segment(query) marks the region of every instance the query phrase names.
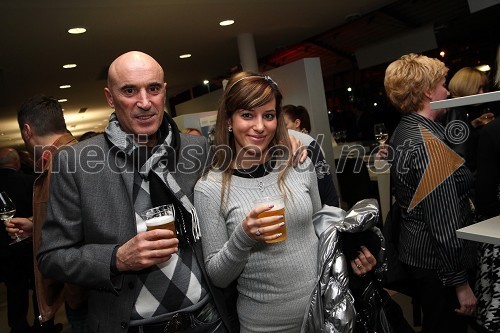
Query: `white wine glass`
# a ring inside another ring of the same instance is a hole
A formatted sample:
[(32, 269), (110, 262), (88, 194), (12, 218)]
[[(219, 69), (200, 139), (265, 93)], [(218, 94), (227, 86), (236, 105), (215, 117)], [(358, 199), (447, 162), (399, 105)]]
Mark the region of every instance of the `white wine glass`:
[(385, 144), (388, 138), (388, 132), (386, 128), (384, 123), (379, 123), (374, 125), (374, 133), (376, 141), (381, 145)]
[[(14, 204), (6, 192), (2, 191), (4, 192), (0, 192), (0, 220), (4, 221), (8, 221), (9, 220), (15, 215), (16, 209), (15, 205)], [(15, 233), (16, 239), (12, 242), (9, 244), (14, 244), (28, 237), (26, 237), (18, 236), (20, 235), (16, 234)]]

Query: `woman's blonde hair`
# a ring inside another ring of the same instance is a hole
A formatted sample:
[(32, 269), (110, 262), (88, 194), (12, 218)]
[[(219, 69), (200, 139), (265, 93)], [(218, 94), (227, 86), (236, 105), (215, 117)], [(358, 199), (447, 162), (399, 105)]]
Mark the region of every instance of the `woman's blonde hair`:
[(234, 135), (229, 129), (229, 122), (232, 116), (239, 109), (250, 110), (269, 103), (274, 97), (276, 105), (275, 105), (277, 124), (276, 132), (269, 146), (270, 147), (281, 147), (280, 151), (284, 154), (280, 159), (284, 162), (279, 169), (278, 184), (283, 194), (285, 189), (284, 178), (291, 164), (290, 153), (291, 147), (281, 108), (282, 100), (282, 95), (276, 83), (268, 76), (250, 72), (241, 72), (232, 76), (228, 82), (226, 88), (220, 101), (215, 128), (215, 151), (212, 166), (216, 169), (222, 171), (222, 186), (221, 207), (223, 206), (225, 195), (229, 195), (229, 191), (226, 192), (226, 188), (229, 188), (231, 177), (233, 173), (232, 164), (236, 157), (236, 149)]
[(452, 97), (462, 97), (471, 95), (478, 94), (481, 88), (486, 91), (488, 83), (488, 79), (486, 75), (482, 72), (474, 68), (469, 67), (465, 67), (456, 72), (456, 73), (451, 79), (449, 83), (449, 90)]
[(386, 92), (391, 102), (403, 113), (409, 113), (416, 112), (422, 109), (424, 102), (425, 94), (434, 90), (443, 78), (445, 78), (448, 72), (448, 68), (440, 60), (412, 53), (404, 56), (390, 64), (387, 68), (385, 73), (384, 84)]

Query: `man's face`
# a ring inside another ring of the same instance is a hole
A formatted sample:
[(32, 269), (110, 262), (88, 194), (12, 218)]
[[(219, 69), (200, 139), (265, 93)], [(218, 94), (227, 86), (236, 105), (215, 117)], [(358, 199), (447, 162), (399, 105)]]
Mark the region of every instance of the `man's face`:
[(134, 136), (141, 135), (145, 135), (151, 139), (156, 133), (162, 123), (166, 92), (166, 85), (161, 67), (151, 58), (139, 58), (131, 56), (112, 64), (110, 68), (110, 78), (108, 86), (105, 90), (106, 97), (110, 106), (115, 109), (118, 120), (123, 131)]

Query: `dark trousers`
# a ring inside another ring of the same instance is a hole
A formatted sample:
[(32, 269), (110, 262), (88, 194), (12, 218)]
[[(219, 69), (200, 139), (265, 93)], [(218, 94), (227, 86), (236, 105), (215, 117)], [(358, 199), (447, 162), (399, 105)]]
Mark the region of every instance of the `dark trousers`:
[(441, 282), (435, 270), (425, 269), (407, 266), (409, 270), (416, 293), (415, 297), (419, 300), (422, 310), (423, 317), (422, 324), (422, 333), (467, 333), (467, 323), (469, 317), (457, 315), (454, 310), (459, 308), (459, 302), (456, 295), (455, 287), (444, 287)]
[(65, 308), (68, 320), (71, 325), (73, 333), (87, 333), (91, 331), (88, 325), (88, 302), (86, 301), (76, 309), (72, 309), (66, 302), (65, 304)]
[[(30, 242), (25, 241), (14, 245), (7, 245), (11, 247), (7, 251), (9, 252), (9, 256), (2, 258), (1, 268), (5, 281), (7, 292), (7, 311), (8, 323), (12, 333), (23, 332), (27, 332), (30, 327), (27, 321), (27, 316), (29, 308), (29, 291), (34, 289), (34, 271), (32, 251), (32, 246)], [(33, 291), (32, 299), (35, 318), (39, 315), (35, 292)]]

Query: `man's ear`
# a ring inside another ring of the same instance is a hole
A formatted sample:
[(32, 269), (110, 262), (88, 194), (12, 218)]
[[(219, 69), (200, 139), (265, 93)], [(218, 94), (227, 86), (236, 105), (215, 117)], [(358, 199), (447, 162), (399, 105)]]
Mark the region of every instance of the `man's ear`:
[(32, 129), (29, 124), (27, 124), (25, 123), (22, 128), (21, 130), (21, 134), (23, 138), (27, 141), (28, 140), (32, 137), (33, 133)]
[(106, 87), (104, 88), (105, 96), (109, 106), (114, 109), (114, 101), (111, 93), (109, 89), (109, 88)]

